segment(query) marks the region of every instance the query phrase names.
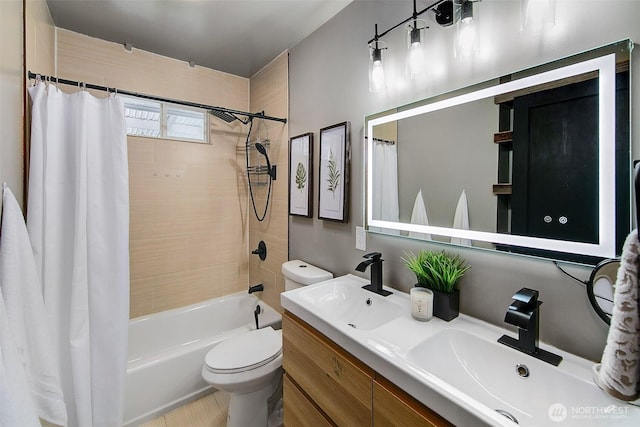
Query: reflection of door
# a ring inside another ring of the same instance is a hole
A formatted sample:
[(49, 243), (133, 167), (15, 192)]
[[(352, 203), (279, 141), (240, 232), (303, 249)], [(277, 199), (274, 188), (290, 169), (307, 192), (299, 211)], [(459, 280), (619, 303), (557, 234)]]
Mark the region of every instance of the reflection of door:
[(512, 195), (512, 215), (511, 230), (513, 234), (589, 243), (598, 243), (598, 85), (597, 79), (582, 82), (518, 97), (514, 101)]

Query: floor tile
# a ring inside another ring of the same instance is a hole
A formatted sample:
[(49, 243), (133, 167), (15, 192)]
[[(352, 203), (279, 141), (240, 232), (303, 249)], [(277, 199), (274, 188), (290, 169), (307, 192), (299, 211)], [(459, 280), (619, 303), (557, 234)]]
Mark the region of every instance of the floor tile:
[(229, 393), (218, 391), (197, 400), (189, 403), (157, 418), (140, 425), (140, 427), (225, 427), (228, 410), (229, 400)]

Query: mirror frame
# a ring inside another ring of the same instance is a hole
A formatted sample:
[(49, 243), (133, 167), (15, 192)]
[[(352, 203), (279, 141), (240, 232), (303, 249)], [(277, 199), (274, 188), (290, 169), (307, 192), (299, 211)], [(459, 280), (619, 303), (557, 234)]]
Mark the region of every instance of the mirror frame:
[[(377, 114), (365, 118), (365, 212), (364, 225), (367, 232), (372, 227), (397, 231), (416, 232), (441, 236), (480, 241), (538, 249), (606, 258), (616, 257), (615, 168), (615, 100), (616, 52), (531, 75), (518, 79), (446, 98), (438, 97), (433, 101), (386, 115)], [(373, 138), (366, 138), (366, 135), (373, 135), (374, 126), (490, 97), (594, 71), (598, 72), (599, 80), (599, 204), (598, 243), (594, 244), (489, 232), (420, 225), (374, 219), (372, 214), (373, 200), (373, 169), (367, 166), (373, 164)]]

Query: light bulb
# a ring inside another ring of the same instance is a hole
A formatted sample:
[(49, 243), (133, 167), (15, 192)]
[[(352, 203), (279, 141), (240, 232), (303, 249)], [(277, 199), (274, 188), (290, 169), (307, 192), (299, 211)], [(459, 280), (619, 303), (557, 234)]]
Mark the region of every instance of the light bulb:
[(426, 64), (424, 52), (424, 47), (422, 43), (422, 33), (427, 28), (425, 20), (417, 19), (407, 25), (407, 47), (406, 70), (406, 74), (408, 78), (413, 79), (426, 74)]
[(377, 41), (370, 47), (369, 78), (369, 90), (372, 92), (380, 92), (384, 90), (386, 86), (383, 59), (383, 51), (384, 47), (381, 47), (384, 43)]
[(373, 61), (371, 76), (371, 83), (370, 87), (373, 92), (379, 92), (383, 90), (385, 85), (384, 83), (385, 79), (385, 76), (383, 64), (381, 60)]
[(456, 31), (454, 45), (454, 54), (456, 58), (469, 58), (474, 54), (477, 48), (476, 20), (474, 20), (473, 1), (466, 0), (460, 4), (459, 11), (459, 19), (456, 24)]

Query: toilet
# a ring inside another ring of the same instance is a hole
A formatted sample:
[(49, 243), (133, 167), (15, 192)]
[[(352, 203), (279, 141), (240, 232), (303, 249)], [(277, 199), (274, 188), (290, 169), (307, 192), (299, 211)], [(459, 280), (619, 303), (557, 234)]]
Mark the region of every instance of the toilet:
[[(269, 416), (269, 400), (273, 395), (281, 393), (282, 371), (282, 331), (268, 327), (256, 330), (248, 331), (228, 339), (213, 347), (206, 355), (202, 370), (203, 379), (217, 389), (231, 393), (227, 420), (227, 427), (266, 427)], [(285, 278), (285, 291), (291, 290), (332, 278), (333, 274), (302, 261), (293, 260), (285, 262), (282, 266), (282, 272)]]

